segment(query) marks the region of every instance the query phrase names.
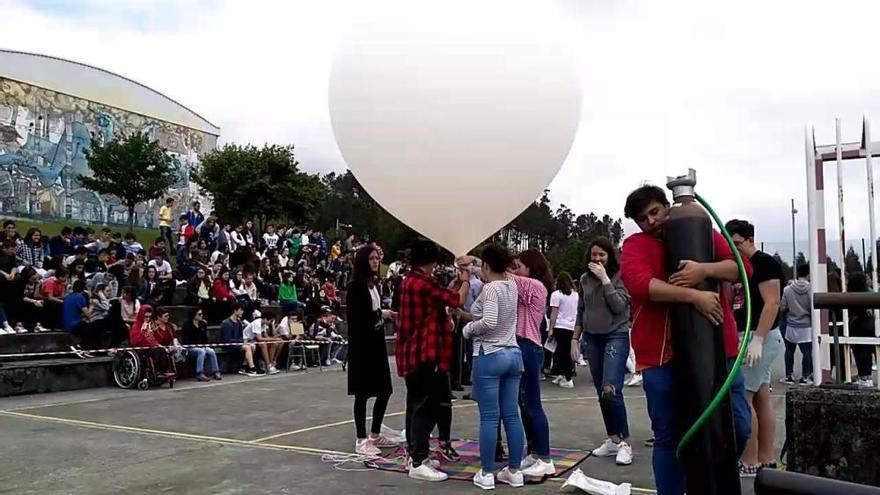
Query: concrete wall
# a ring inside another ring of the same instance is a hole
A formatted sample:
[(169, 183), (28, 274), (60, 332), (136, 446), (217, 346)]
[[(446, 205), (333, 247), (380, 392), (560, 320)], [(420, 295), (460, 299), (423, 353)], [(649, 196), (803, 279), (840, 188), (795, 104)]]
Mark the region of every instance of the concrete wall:
[[(116, 198), (99, 196), (81, 187), (76, 179), (77, 175), (90, 173), (84, 151), (94, 142), (105, 142), (120, 132), (144, 131), (168, 149), (180, 171), (180, 178), (168, 194), (179, 198), (181, 207), (197, 194), (196, 188), (189, 182), (188, 173), (190, 166), (198, 166), (199, 156), (215, 147), (219, 129), (163, 95), (114, 74), (56, 59), (49, 59), (48, 68), (75, 66), (82, 74), (103, 73), (106, 79), (100, 85), (111, 96), (100, 102), (4, 77), (9, 66), (0, 68), (0, 214), (47, 215), (100, 223), (125, 221), (124, 209)], [(179, 114), (189, 112), (191, 123), (198, 124), (198, 129), (113, 106), (107, 101), (130, 101), (144, 95), (158, 95), (181, 109), (177, 115), (159, 107), (157, 114), (179, 121)], [(138, 226), (157, 226), (158, 203), (139, 205), (137, 212)], [(74, 79), (78, 75), (73, 71), (69, 76)]]

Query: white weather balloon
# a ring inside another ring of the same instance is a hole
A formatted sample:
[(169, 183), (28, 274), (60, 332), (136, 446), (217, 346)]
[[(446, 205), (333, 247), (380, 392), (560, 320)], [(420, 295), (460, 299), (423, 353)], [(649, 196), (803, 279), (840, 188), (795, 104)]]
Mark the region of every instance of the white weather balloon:
[(399, 220), (458, 255), (466, 253), (519, 214), (540, 195), (558, 171), (572, 144), (580, 120), (581, 84), (573, 47), (548, 1), (473, 0), (431, 1), (414, 0), (387, 3), (365, 2), (371, 9), (355, 17), (351, 32), (338, 47), (331, 72), (329, 91), (330, 114), (335, 137), (346, 163), (369, 194)]

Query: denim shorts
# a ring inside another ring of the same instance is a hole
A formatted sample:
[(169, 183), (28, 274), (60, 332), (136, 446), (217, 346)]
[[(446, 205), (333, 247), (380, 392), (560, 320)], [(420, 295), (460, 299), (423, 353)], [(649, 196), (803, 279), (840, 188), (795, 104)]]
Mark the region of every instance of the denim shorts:
[(760, 361), (757, 365), (753, 366), (742, 365), (741, 369), (745, 384), (746, 390), (753, 393), (758, 391), (763, 385), (767, 385), (771, 383), (771, 373), (773, 364), (778, 357), (783, 353), (784, 349), (783, 339), (779, 328), (775, 328), (768, 333), (763, 342), (762, 357)]

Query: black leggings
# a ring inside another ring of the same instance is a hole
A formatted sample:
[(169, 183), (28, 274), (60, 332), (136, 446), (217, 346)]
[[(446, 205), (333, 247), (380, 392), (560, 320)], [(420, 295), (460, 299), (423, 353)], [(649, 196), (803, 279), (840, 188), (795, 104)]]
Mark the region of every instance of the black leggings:
[[(355, 395), (354, 408), (354, 419), (356, 430), (357, 439), (367, 438), (366, 427), (366, 414), (367, 402), (370, 396), (360, 395)], [(372, 425), (371, 432), (375, 435), (381, 434), (381, 428), (390, 396), (385, 395), (376, 397), (373, 408)]]
[(558, 328), (554, 330), (554, 339), (557, 344), (556, 350), (553, 356), (553, 375), (562, 376), (569, 381), (572, 379), (574, 368), (573, 362), (571, 358), (571, 350), (573, 334), (573, 330), (563, 329)]

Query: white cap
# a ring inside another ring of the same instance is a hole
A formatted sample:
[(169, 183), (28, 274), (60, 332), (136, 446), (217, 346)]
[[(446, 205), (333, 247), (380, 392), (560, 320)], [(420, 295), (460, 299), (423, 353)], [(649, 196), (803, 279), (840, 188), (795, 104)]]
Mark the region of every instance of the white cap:
[(252, 317), (255, 319), (261, 318), (261, 312), (258, 310), (254, 310), (252, 314)]

